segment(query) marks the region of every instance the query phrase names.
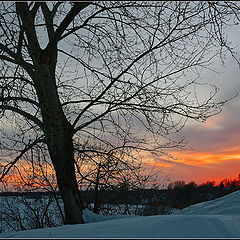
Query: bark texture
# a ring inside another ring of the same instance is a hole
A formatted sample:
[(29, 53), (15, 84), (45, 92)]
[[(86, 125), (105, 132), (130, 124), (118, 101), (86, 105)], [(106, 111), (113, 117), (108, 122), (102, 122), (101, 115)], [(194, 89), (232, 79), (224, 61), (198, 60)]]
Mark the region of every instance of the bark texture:
[(48, 52), (43, 51), (36, 66), (35, 83), (35, 87), (39, 101), (44, 127), (44, 132), (50, 156), (56, 172), (58, 186), (64, 203), (65, 221), (66, 224), (71, 224), (84, 223), (82, 216), (83, 204), (80, 195), (76, 180), (74, 164), (73, 135), (73, 128), (66, 118), (62, 109), (57, 90), (55, 76), (55, 66), (57, 57), (54, 51)]
[[(73, 127), (67, 119), (62, 108), (57, 90), (55, 71), (56, 71), (57, 55), (57, 44), (65, 30), (77, 14), (90, 3), (79, 4), (75, 4), (62, 21), (58, 28), (54, 32), (53, 23), (53, 17), (51, 12), (45, 3), (37, 3), (30, 9), (26, 1), (22, 3), (16, 3), (16, 11), (22, 22), (21, 29), (25, 34), (28, 42), (27, 49), (34, 65), (31, 66), (32, 70), (30, 75), (33, 80), (38, 99), (42, 117), (43, 129), (50, 157), (55, 169), (57, 179), (57, 183), (64, 203), (65, 223), (68, 224), (84, 223), (82, 216), (83, 203), (82, 203), (79, 190), (77, 184), (74, 165), (73, 131)], [(41, 6), (47, 26), (49, 42), (45, 49), (41, 49), (35, 27), (35, 18), (40, 6)]]

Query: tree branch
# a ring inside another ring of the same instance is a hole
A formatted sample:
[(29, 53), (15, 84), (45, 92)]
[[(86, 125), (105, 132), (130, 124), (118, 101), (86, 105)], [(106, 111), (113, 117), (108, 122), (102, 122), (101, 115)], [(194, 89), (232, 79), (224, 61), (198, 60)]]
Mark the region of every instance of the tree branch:
[(15, 107), (3, 105), (0, 105), (0, 109), (5, 110), (9, 110), (19, 114), (25, 117), (29, 120), (30, 120), (36, 124), (38, 126), (39, 126), (42, 131), (44, 131), (44, 129), (42, 121), (39, 120), (39, 119), (32, 115), (22, 110)]
[(49, 40), (53, 38), (54, 34), (53, 20), (53, 16), (50, 14), (52, 13), (49, 9), (46, 3), (47, 2), (42, 2), (41, 4), (41, 8), (43, 13), (46, 24), (48, 35)]
[(0, 55), (0, 59), (5, 61), (10, 62), (14, 64), (17, 64), (17, 62), (15, 61), (16, 60), (4, 55)]
[(6, 166), (5, 164), (2, 175), (0, 178), (0, 181), (4, 180), (3, 179), (8, 173), (11, 169), (21, 158), (25, 153), (37, 144), (41, 142), (45, 142), (45, 138), (41, 137), (37, 139), (31, 143), (25, 146), (26, 147), (22, 150), (21, 151), (19, 155), (10, 163), (9, 162)]
[(74, 2), (74, 6), (71, 9), (67, 14), (60, 24), (58, 28), (56, 30), (54, 35), (52, 39), (50, 39), (49, 43), (46, 48), (47, 49), (51, 49), (52, 45), (55, 45), (60, 40), (62, 35), (66, 29), (75, 17), (81, 10), (85, 8), (91, 4), (91, 2)]
[(36, 62), (36, 57), (40, 55), (41, 48), (40, 47), (36, 33), (36, 31), (34, 25), (34, 20), (33, 16), (37, 10), (40, 5), (39, 3), (35, 4), (31, 13), (29, 10), (27, 2), (16, 2), (16, 9), (17, 13), (20, 17), (22, 21), (22, 28), (26, 34), (28, 40), (28, 44), (27, 46), (31, 55), (34, 61), (35, 60)]
[(27, 79), (22, 77), (18, 77), (14, 76), (15, 77), (5, 76), (0, 76), (0, 81), (2, 79), (6, 80), (4, 79), (18, 79), (25, 82), (30, 85), (33, 86), (35, 85), (31, 82), (31, 81)]
[(29, 98), (19, 97), (12, 97), (10, 96), (6, 97), (2, 97), (0, 94), (0, 100), (1, 102), (12, 101), (22, 101), (27, 102), (34, 105), (38, 107), (40, 107), (39, 103)]
[(15, 53), (11, 50), (6, 47), (6, 46), (1, 43), (0, 44), (0, 50), (4, 51), (6, 53), (11, 57), (14, 59), (8, 58), (8, 57), (3, 55), (1, 56), (3, 60), (6, 60), (12, 63), (17, 64), (18, 64), (26, 70), (29, 75), (32, 79), (34, 78), (34, 74), (33, 67), (30, 63), (28, 63), (19, 55)]

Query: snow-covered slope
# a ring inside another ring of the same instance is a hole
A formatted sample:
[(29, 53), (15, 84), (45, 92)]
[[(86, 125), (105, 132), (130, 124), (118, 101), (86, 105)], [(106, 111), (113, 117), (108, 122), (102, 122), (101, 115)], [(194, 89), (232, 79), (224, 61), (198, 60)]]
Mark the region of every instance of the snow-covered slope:
[(2, 238), (168, 238), (166, 237), (175, 238), (208, 238), (212, 237), (217, 238), (229, 238), (240, 237), (240, 227), (239, 229), (240, 216), (198, 215), (163, 215), (161, 216), (138, 217), (132, 218), (127, 218), (90, 223), (82, 225), (73, 225), (42, 229), (8, 233), (0, 236)]
[(110, 220), (105, 220), (109, 217), (98, 216), (88, 211), (84, 212), (86, 222), (93, 222), (81, 225), (67, 225), (59, 227), (8, 233), (0, 235), (0, 238), (83, 238), (240, 238), (240, 229), (239, 225), (240, 219), (240, 207), (236, 206), (240, 204), (240, 191), (238, 191), (221, 198), (191, 206), (173, 215), (165, 215), (142, 217), (127, 217)]
[(95, 222), (111, 220), (115, 219), (126, 218), (138, 217), (140, 216), (128, 215), (99, 215), (92, 212), (87, 209), (84, 209), (83, 212), (83, 218), (86, 224), (87, 223), (91, 223)]
[(172, 214), (183, 215), (190, 215), (188, 214), (195, 215), (240, 215), (240, 191), (236, 191), (223, 197), (212, 200), (192, 205), (188, 207), (178, 211), (177, 211)]

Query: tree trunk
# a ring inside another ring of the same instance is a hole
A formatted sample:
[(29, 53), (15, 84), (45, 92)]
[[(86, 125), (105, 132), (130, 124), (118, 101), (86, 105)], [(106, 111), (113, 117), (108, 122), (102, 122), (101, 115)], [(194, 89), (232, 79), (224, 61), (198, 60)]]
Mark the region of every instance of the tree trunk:
[(98, 214), (100, 209), (98, 208), (100, 207), (99, 204), (99, 193), (100, 195), (99, 190), (99, 180), (100, 170), (100, 166), (99, 164), (97, 171), (97, 173), (95, 185), (95, 194), (94, 205), (93, 212), (97, 214)]
[(75, 173), (73, 149), (72, 138), (67, 132), (67, 130), (64, 131), (59, 129), (58, 131), (57, 127), (53, 127), (57, 134), (51, 134), (50, 138), (51, 138), (50, 144), (48, 144), (48, 147), (52, 162), (53, 162), (56, 173), (59, 190), (64, 204), (65, 220), (65, 224), (71, 224), (84, 223), (82, 216), (82, 211), (84, 207), (80, 196), (80, 192), (77, 185)]
[(44, 132), (51, 160), (54, 166), (56, 174), (58, 187), (64, 204), (65, 224), (73, 224), (84, 223), (82, 216), (82, 211), (84, 207), (82, 202), (77, 184), (75, 172), (74, 163), (73, 132), (72, 126), (66, 118), (62, 109), (57, 90), (55, 78), (55, 65), (56, 61), (49, 61), (57, 58), (50, 54), (46, 55), (41, 56), (41, 60), (36, 67), (35, 78), (34, 84), (36, 89), (40, 105), (44, 127)]

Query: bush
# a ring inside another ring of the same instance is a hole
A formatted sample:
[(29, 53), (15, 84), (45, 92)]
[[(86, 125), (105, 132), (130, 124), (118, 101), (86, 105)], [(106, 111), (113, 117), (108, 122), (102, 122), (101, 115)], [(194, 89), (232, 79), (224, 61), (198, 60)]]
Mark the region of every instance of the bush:
[(145, 216), (160, 215), (167, 215), (171, 213), (171, 208), (166, 204), (162, 201), (149, 201), (144, 207), (137, 212), (137, 215)]

